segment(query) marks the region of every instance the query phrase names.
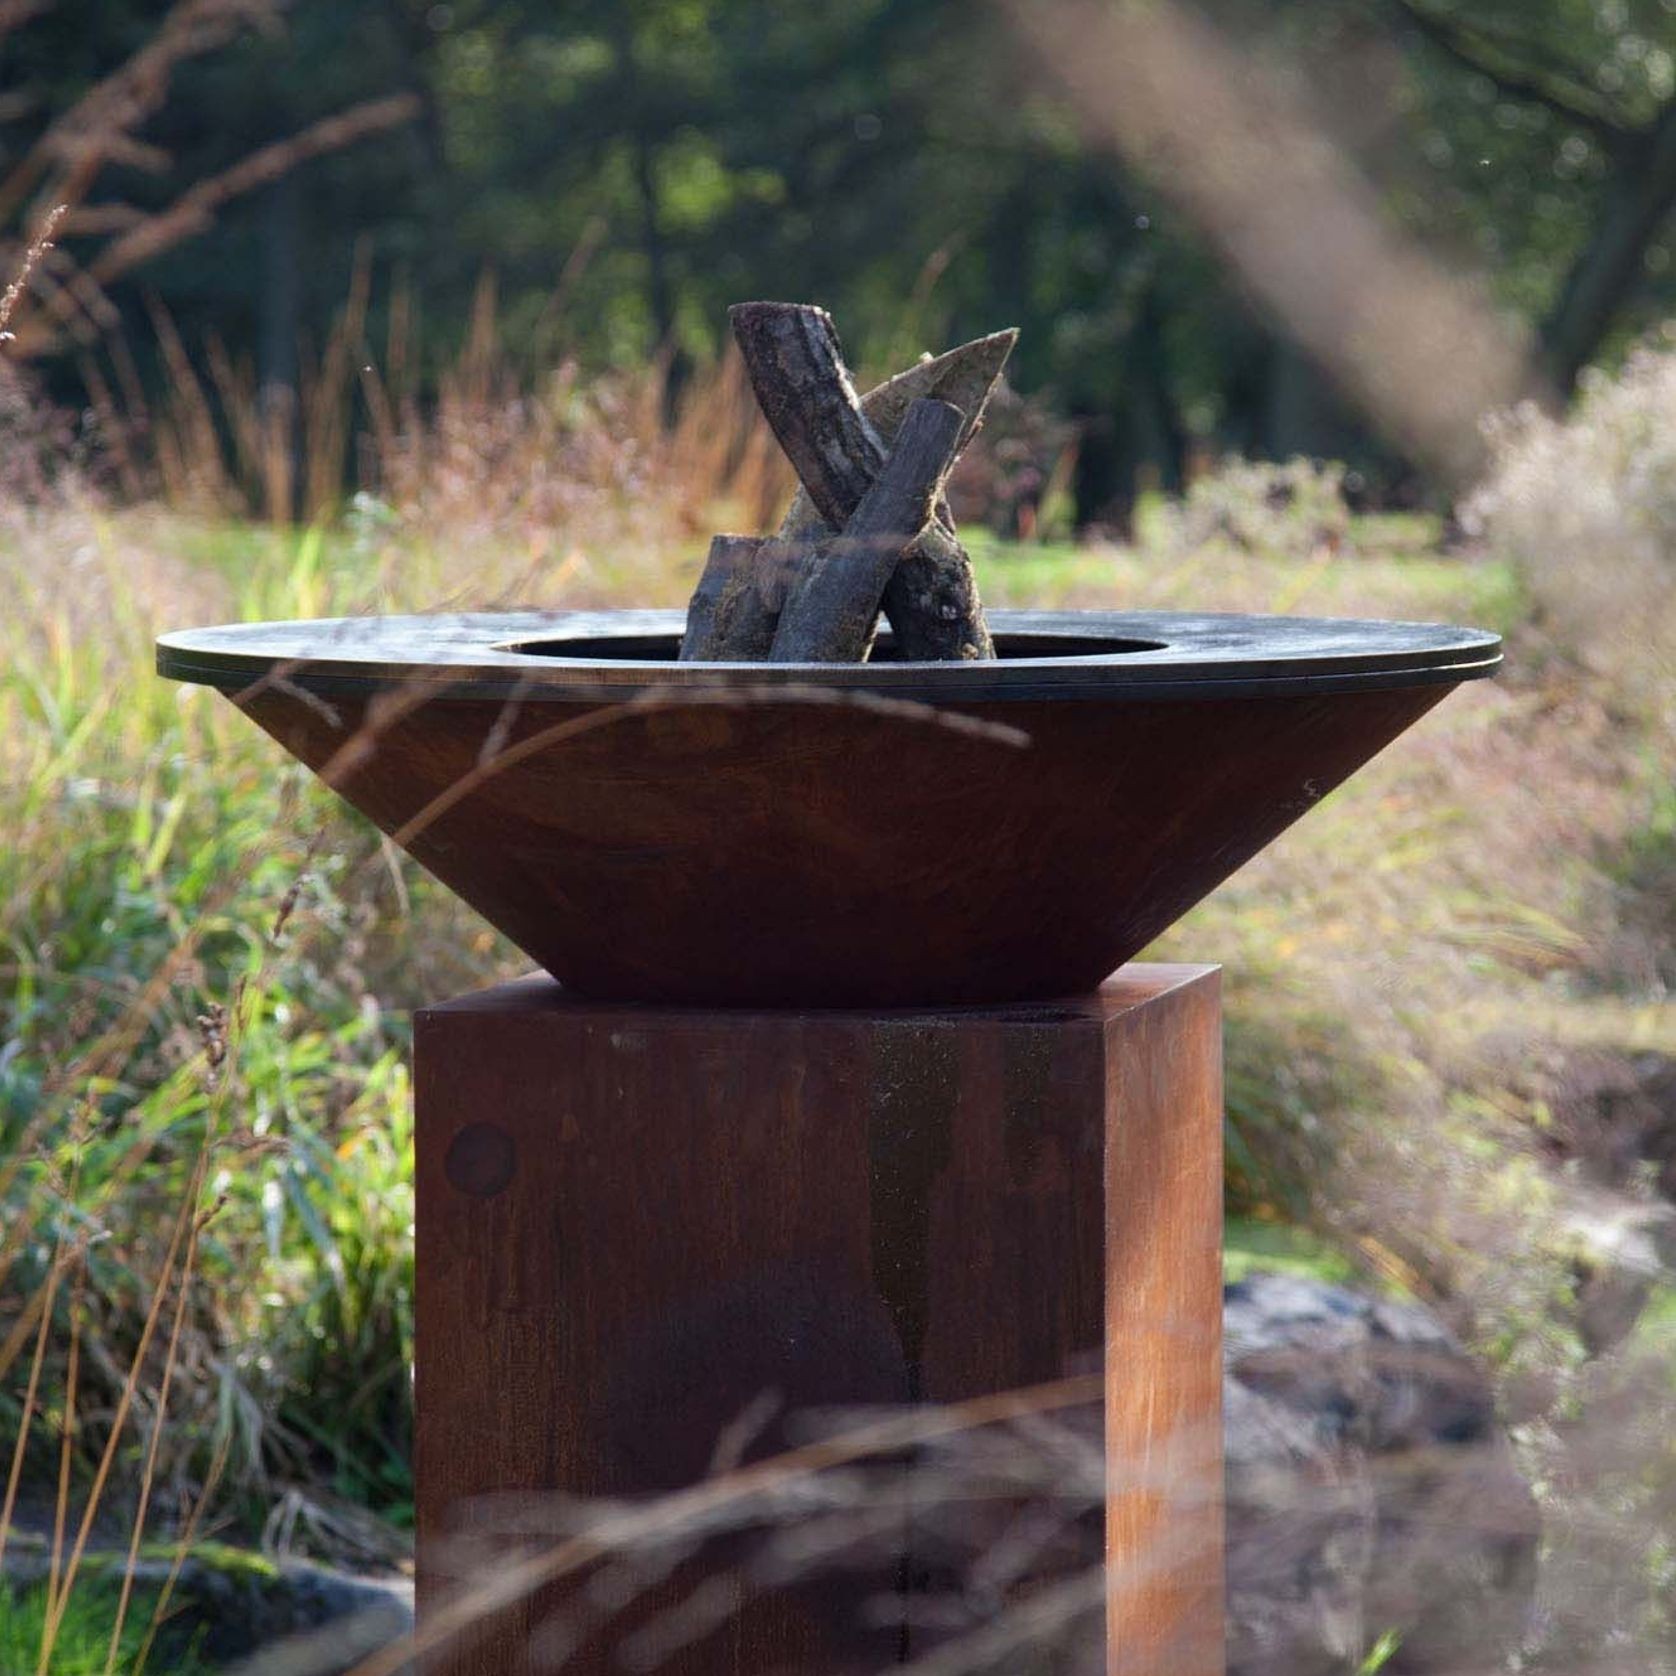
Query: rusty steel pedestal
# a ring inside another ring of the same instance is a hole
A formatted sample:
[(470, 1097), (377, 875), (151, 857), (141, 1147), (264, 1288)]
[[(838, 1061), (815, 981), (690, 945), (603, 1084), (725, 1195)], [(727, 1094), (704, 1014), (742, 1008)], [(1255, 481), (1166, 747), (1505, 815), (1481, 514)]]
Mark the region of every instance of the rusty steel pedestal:
[[(713, 1011), (589, 1003), (535, 978), (421, 1012), (416, 1020), (418, 1251), (418, 1525), (422, 1619), (452, 1592), (512, 1523), (516, 1496), (632, 1496), (689, 1485), (708, 1473), (720, 1439), (755, 1402), (759, 1426), (747, 1458), (786, 1447), (797, 1410), (960, 1402), (1105, 1366), (1107, 1670), (1127, 1676), (1217, 1676), (1222, 1669), (1220, 1450), (1221, 1069), (1217, 972), (1205, 967), (1128, 966), (1092, 996), (1055, 1004), (875, 1012)], [(860, 1672), (925, 1654), (932, 1629), (868, 1629), (863, 1607), (893, 1587), (926, 1588), (910, 1535), (875, 1579), (797, 1580), (756, 1592), (725, 1623), (655, 1667), (687, 1676)], [(431, 1657), (427, 1674), (513, 1676), (551, 1666), (555, 1594), (501, 1614), (486, 1634)], [(564, 1671), (613, 1671), (620, 1640), (693, 1591), (703, 1568), (747, 1565), (749, 1545), (737, 1540), (701, 1558), (576, 1650)]]

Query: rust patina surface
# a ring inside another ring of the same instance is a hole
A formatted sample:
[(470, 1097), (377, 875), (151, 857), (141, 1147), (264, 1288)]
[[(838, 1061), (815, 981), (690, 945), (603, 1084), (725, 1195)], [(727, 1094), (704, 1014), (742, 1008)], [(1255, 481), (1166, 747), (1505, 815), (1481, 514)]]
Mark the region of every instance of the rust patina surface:
[[(1075, 1469), (1014, 1506), (909, 1451), (875, 1462), (854, 1513), (871, 1509), (872, 1533), (772, 1580), (761, 1538), (714, 1541), (666, 1585), (647, 1578), (620, 1613), (561, 1589), (513, 1607), (474, 1646), (439, 1657), (426, 1676), (524, 1676), (560, 1620), (580, 1637), (566, 1671), (619, 1671), (616, 1652), (697, 1591), (740, 1580), (740, 1609), (656, 1667), (675, 1676), (870, 1672), (931, 1653), (951, 1629), (893, 1624), (878, 1602), (904, 1590), (930, 1600), (970, 1584), (1003, 1534), (1032, 1518), (1068, 1527), (995, 1601), (997, 1617), (1033, 1589), (1106, 1573), (1108, 1668), (1115, 1676), (1217, 1676), (1221, 1669), (1221, 1046), (1216, 969), (1134, 965), (1078, 1001), (1005, 1007), (867, 1012), (629, 1007), (581, 1000), (538, 978), (420, 1012), (416, 1021), (418, 1528), (422, 1609), (498, 1570), (552, 1496), (631, 1497), (677, 1490), (706, 1478), (721, 1439), (751, 1414), (745, 1459), (769, 1458), (807, 1439), (811, 1413), (958, 1404), (1081, 1376), (1080, 1408), (1055, 1413), (1099, 1460), (1102, 1425), (1109, 1496), (1102, 1531), (1098, 1473)], [(788, 1527), (792, 1540), (824, 1527), (813, 1504)], [(1099, 1635), (1097, 1592), (1078, 1639)]]
[(372, 619), (240, 626), (170, 635), (159, 646), (163, 673), (214, 685), (558, 979), (591, 997), (704, 1005), (910, 1005), (1002, 1002), (1086, 993), (1463, 681), (1492, 674), (1501, 659), (1496, 636), (1437, 625), (1159, 613), (994, 613), (998, 660), (956, 664), (896, 663), (887, 636), (875, 661), (860, 665), (679, 663), (677, 613), (628, 612)]

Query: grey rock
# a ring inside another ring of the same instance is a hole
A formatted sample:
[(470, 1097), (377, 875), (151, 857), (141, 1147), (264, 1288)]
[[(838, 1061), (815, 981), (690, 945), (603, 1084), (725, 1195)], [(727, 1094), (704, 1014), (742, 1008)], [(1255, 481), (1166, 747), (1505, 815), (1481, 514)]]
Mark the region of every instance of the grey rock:
[(1431, 1312), (1291, 1275), (1258, 1274), (1225, 1289), (1230, 1676), (1318, 1676), (1355, 1670), (1361, 1651), (1388, 1631), (1400, 1638), (1388, 1670), (1416, 1675), (1495, 1668), (1520, 1645), (1532, 1606), (1539, 1528), (1535, 1502), (1496, 1423), (1493, 1395), (1482, 1373)]
[(281, 1575), (297, 1589), (297, 1604), (305, 1608), (282, 1632), (266, 1634), (247, 1655), (234, 1661), (228, 1676), (343, 1676), (366, 1657), (412, 1629), (414, 1622), (413, 1590), (407, 1581), (348, 1577), (313, 1567), (286, 1565)]
[(1375, 1515), (1372, 1481), (1361, 1458), (1322, 1445), (1309, 1421), (1227, 1376), (1224, 1383), (1229, 1651), (1234, 1676), (1324, 1676), (1353, 1666), (1364, 1644), (1363, 1594), (1374, 1546)]

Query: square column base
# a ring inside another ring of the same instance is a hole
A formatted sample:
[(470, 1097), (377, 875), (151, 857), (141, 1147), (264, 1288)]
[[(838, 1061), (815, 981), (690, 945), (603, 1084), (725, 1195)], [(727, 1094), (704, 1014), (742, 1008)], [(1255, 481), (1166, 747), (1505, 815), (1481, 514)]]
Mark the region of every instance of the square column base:
[[(1222, 1669), (1220, 1478), (1221, 1053), (1216, 969), (1131, 965), (1091, 996), (1045, 1005), (872, 1013), (679, 1010), (586, 1002), (537, 977), (417, 1014), (417, 1512), (422, 1616), (483, 1563), (468, 1537), (504, 1527), (509, 1497), (643, 1497), (698, 1482), (742, 1414), (766, 1415), (749, 1455), (784, 1448), (797, 1410), (955, 1403), (1104, 1368), (1106, 1671), (1124, 1676), (1218, 1676)], [(758, 1594), (654, 1668), (680, 1676), (864, 1671), (924, 1655), (939, 1637), (927, 1628), (866, 1629), (859, 1609), (870, 1596), (924, 1585), (908, 1545), (866, 1588), (788, 1587)], [(551, 1592), (514, 1607), (426, 1664), (427, 1676), (518, 1676), (547, 1667), (563, 1597)], [(622, 1625), (591, 1630), (562, 1666), (566, 1672), (617, 1670)], [(641, 1624), (695, 1587), (686, 1573), (631, 1606), (624, 1621)]]

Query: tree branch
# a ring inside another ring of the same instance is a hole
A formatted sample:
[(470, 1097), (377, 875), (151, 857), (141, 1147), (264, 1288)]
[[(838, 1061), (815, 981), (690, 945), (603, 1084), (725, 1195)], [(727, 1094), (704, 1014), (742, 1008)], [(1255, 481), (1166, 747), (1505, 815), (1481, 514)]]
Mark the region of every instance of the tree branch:
[(1520, 60), (1519, 54), (1452, 16), (1444, 15), (1415, 0), (1389, 0), (1395, 11), (1426, 39), (1468, 70), (1484, 76), (1509, 98), (1538, 103), (1568, 121), (1594, 133), (1614, 148), (1635, 138), (1636, 130), (1611, 103), (1560, 68), (1542, 68)]
[(102, 285), (175, 244), (203, 230), (227, 202), (278, 179), (304, 161), (342, 149), (366, 137), (409, 122), (418, 111), (418, 100), (410, 92), (362, 103), (321, 120), (288, 137), (259, 148), (219, 174), (197, 182), (164, 209), (137, 224), (107, 245), (87, 267), (92, 279)]

